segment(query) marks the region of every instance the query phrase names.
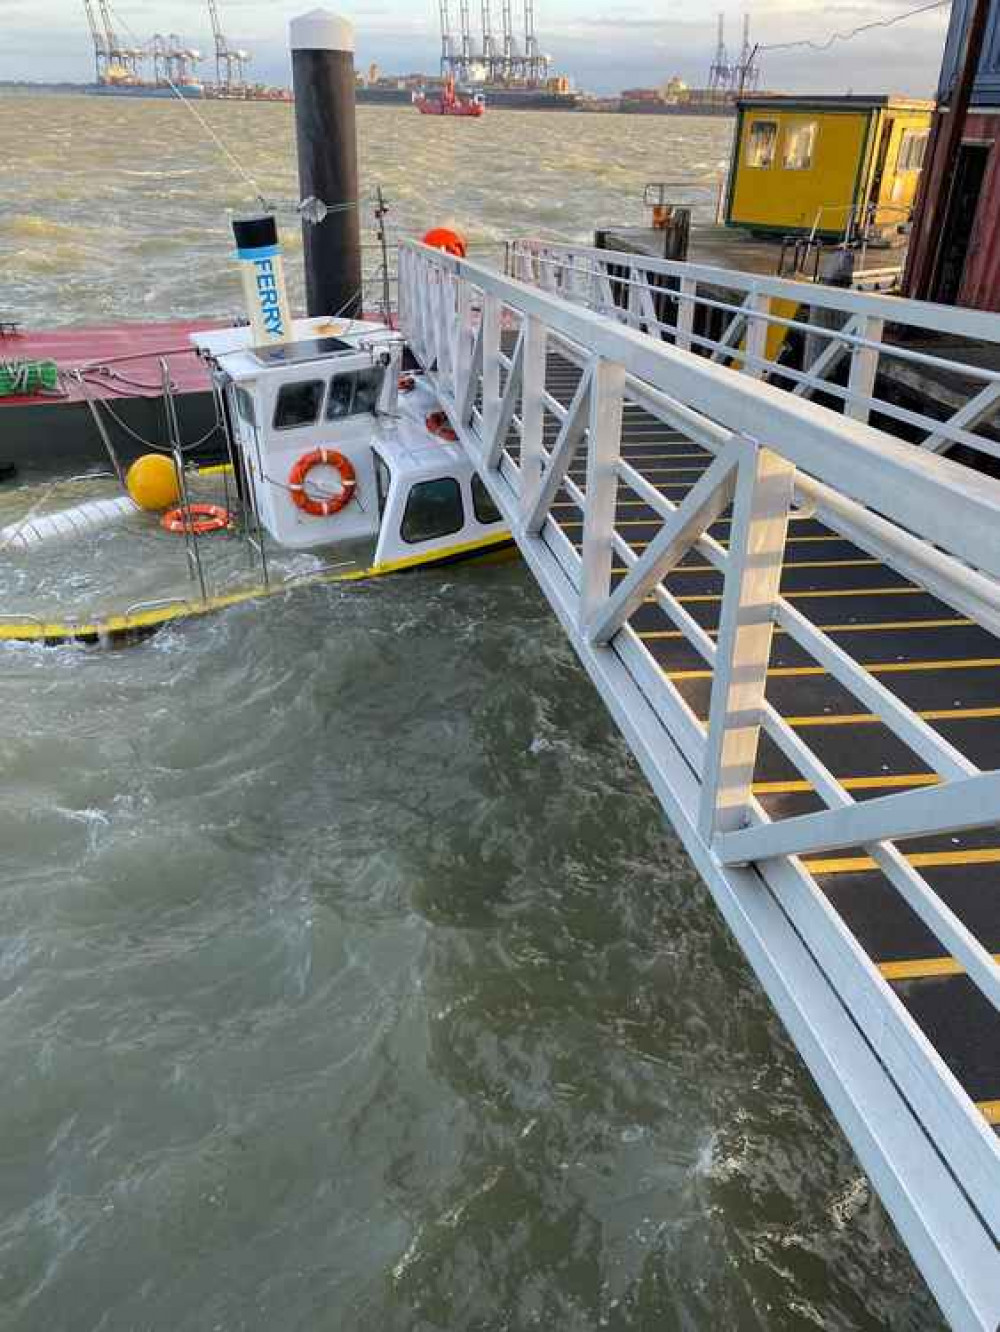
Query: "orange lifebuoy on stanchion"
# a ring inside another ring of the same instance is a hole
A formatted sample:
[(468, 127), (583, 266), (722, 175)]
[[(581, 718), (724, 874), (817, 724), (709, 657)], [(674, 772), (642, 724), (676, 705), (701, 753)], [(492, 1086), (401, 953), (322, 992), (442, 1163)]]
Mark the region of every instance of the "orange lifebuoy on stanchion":
[(408, 374), (401, 374), (398, 379), (398, 388), (400, 392), (407, 393), (412, 392), (416, 386), (416, 381), (414, 375)]
[(161, 519), (161, 526), (167, 531), (174, 533), (187, 533), (198, 535), (227, 528), (231, 522), (230, 514), (224, 507), (210, 504), (196, 503), (187, 507), (181, 506), (171, 509), (164, 513)]
[(430, 247), (440, 249), (458, 258), (465, 258), (467, 253), (467, 244), (464, 237), (459, 232), (447, 227), (435, 227), (426, 232), (422, 238), (422, 243)]
[(457, 440), (457, 434), (451, 426), (446, 415), (443, 411), (436, 411), (429, 414), (425, 419), (425, 427), (430, 433), (452, 443)]
[[(328, 517), (342, 510), (353, 499), (357, 486), (356, 473), (349, 459), (336, 450), (317, 448), (301, 456), (293, 466), (287, 478), (293, 501), (298, 508), (309, 515)], [(340, 475), (342, 486), (338, 494), (329, 498), (315, 499), (309, 496), (305, 488), (305, 478), (313, 468), (322, 465), (333, 467)]]

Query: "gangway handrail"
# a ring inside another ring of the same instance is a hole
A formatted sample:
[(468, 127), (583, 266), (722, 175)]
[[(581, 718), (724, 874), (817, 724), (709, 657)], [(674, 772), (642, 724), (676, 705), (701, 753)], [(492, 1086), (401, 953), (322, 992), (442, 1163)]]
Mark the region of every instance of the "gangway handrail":
[[(926, 925), (995, 1011), (1000, 1008), (1000, 969), (989, 952), (892, 839), (1000, 822), (999, 774), (985, 771), (918, 714), (892, 686), (897, 676), (862, 665), (797, 608), (779, 588), (787, 530), (799, 503), (994, 632), (1000, 627), (1000, 482), (901, 442), (886, 433), (532, 286), (414, 243), (400, 247), (401, 327), (545, 593), (889, 1209), (943, 1309), (956, 1326), (995, 1329), (1000, 1319), (1000, 1144), (964, 1088), (824, 894), (806, 858), (823, 845), (861, 845), (886, 883)], [(772, 634), (776, 626), (930, 767), (934, 784), (910, 793), (857, 801), (766, 694)], [(669, 500), (622, 456), (623, 414), (637, 405), (709, 453), (708, 466), (680, 501)], [(634, 629), (632, 618), (652, 599), (706, 664), (712, 700), (702, 722)], [(768, 817), (751, 785), (761, 734), (769, 735), (827, 808), (800, 820)], [(717, 637), (710, 636), (685, 608), (667, 577), (696, 545), (724, 580)], [(662, 527), (640, 554), (617, 531), (620, 487), (657, 514)], [(547, 381), (554, 358), (581, 371), (571, 400), (560, 401)], [(570, 540), (555, 498), (561, 491), (583, 515), (579, 548)], [(723, 548), (708, 531), (731, 507), (729, 543)], [(581, 457), (587, 466), (585, 485), (568, 474)], [(625, 567), (616, 584), (611, 568), (616, 557)]]
[[(809, 397), (819, 393), (842, 401), (844, 413), (865, 422), (875, 413), (881, 422), (892, 421), (892, 431), (934, 453), (960, 445), (1000, 458), (999, 438), (975, 430), (1000, 410), (1000, 315), (866, 291), (615, 251), (536, 240), (516, 240), (510, 246), (510, 265), (514, 276), (636, 328)], [(943, 401), (951, 416), (920, 409), (919, 398), (932, 403), (941, 384), (948, 385)], [(791, 333), (803, 340), (798, 366), (789, 362), (788, 343)], [(880, 372), (892, 372), (900, 384), (878, 395)], [(992, 350), (986, 365), (968, 351), (973, 342)], [(959, 348), (936, 346), (941, 334), (960, 341)], [(845, 360), (848, 368), (843, 385), (836, 378)], [(901, 400), (907, 391), (916, 406)], [(713, 327), (722, 318), (725, 328)]]

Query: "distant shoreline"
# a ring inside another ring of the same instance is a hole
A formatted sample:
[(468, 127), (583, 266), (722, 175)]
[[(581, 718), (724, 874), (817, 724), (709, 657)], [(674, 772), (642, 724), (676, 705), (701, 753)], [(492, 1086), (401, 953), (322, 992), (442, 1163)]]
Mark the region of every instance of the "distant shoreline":
[(86, 92), (91, 85), (85, 83), (65, 82), (55, 82), (51, 83), (22, 80), (0, 80), (0, 91), (7, 91), (11, 90), (31, 92), (82, 93)]

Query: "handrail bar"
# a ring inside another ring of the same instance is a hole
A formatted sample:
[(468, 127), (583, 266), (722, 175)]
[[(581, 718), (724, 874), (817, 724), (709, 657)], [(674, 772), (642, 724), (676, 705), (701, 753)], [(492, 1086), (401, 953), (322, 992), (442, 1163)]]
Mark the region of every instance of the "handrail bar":
[(951, 333), (964, 338), (977, 338), (992, 342), (1000, 341), (1000, 315), (991, 312), (877, 294), (763, 274), (748, 274), (739, 270), (618, 251), (539, 240), (518, 239), (512, 243), (513, 251), (531, 253), (532, 248), (559, 249), (571, 254), (623, 266), (636, 265), (654, 273), (748, 291), (755, 289), (762, 294), (803, 302), (803, 292), (808, 291), (813, 297), (812, 303), (849, 314), (868, 315), (894, 323), (908, 324), (931, 331)]
[[(942, 457), (920, 453), (861, 422), (831, 415), (828, 411), (767, 384), (744, 376), (736, 385), (729, 369), (676, 347), (658, 343), (627, 326), (616, 324), (520, 281), (414, 242), (412, 250), (432, 257), (438, 267), (453, 277), (464, 277), (485, 292), (500, 296), (515, 289), (522, 314), (548, 319), (557, 331), (610, 360), (624, 355), (635, 375), (716, 421), (731, 419), (731, 428), (740, 429), (772, 446), (799, 469), (979, 568), (1000, 578), (1000, 483)], [(962, 522), (955, 524), (954, 503), (962, 507)]]

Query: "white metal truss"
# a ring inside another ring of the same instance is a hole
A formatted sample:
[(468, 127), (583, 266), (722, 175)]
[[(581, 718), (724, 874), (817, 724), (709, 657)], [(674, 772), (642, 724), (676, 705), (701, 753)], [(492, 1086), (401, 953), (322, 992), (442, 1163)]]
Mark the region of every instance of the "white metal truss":
[[(892, 691), (893, 676), (874, 676), (798, 610), (778, 589), (789, 521), (812, 513), (994, 633), (1000, 626), (1000, 483), (875, 430), (853, 411), (842, 415), (643, 333), (651, 308), (636, 303), (632, 320), (583, 308), (618, 278), (570, 255), (547, 291), (408, 241), (399, 254), (401, 328), (575, 648), (953, 1326), (997, 1331), (1000, 1320), (1000, 1142), (926, 1035), (830, 903), (809, 867), (808, 857), (825, 848), (861, 847), (995, 1009), (1000, 1009), (1000, 967), (904, 854), (911, 836), (1000, 823), (1000, 774), (982, 771)], [(936, 785), (858, 802), (765, 694), (771, 637), (779, 628), (933, 770)], [(622, 454), (623, 415), (638, 406), (714, 457), (680, 504), (671, 501)], [(652, 599), (712, 671), (708, 722), (699, 719), (639, 636), (632, 619)], [(787, 756), (827, 807), (823, 812), (772, 821), (752, 791), (754, 766), (763, 733)], [(724, 577), (718, 635), (705, 633), (666, 578), (692, 548)], [(878, 299), (834, 291), (847, 320), (838, 337), (856, 359), (857, 404), (871, 394), (873, 329), (885, 317)], [(618, 531), (621, 496), (638, 498), (663, 521), (659, 533), (638, 556)], [(560, 402), (549, 374), (555, 362), (580, 371), (572, 395)], [(747, 278), (750, 311), (785, 289)], [(582, 514), (582, 540), (570, 540), (564, 520), (567, 494)], [(727, 547), (707, 531), (729, 505), (732, 516)], [(686, 269), (680, 289), (718, 278)], [(627, 572), (614, 583), (616, 558)]]
[[(519, 239), (510, 246), (512, 275), (629, 325), (757, 377), (776, 380), (799, 396), (823, 395), (840, 401), (845, 414), (866, 422), (874, 412), (905, 437), (938, 454), (959, 444), (1000, 458), (998, 437), (976, 430), (1000, 413), (1000, 315), (908, 300), (859, 289), (852, 290), (601, 249)], [(898, 397), (876, 396), (878, 372), (889, 367), (900, 381), (917, 385), (920, 378), (949, 385), (949, 414), (942, 420), (914, 409)], [(806, 358), (802, 369), (778, 361), (789, 333), (806, 339)], [(967, 355), (968, 338), (987, 345), (993, 356)], [(846, 386), (833, 377), (846, 359), (850, 362)], [(884, 333), (890, 325), (906, 334), (889, 340)], [(723, 332), (708, 332), (708, 324), (722, 319)], [(942, 335), (951, 339), (938, 350), (932, 340)]]

